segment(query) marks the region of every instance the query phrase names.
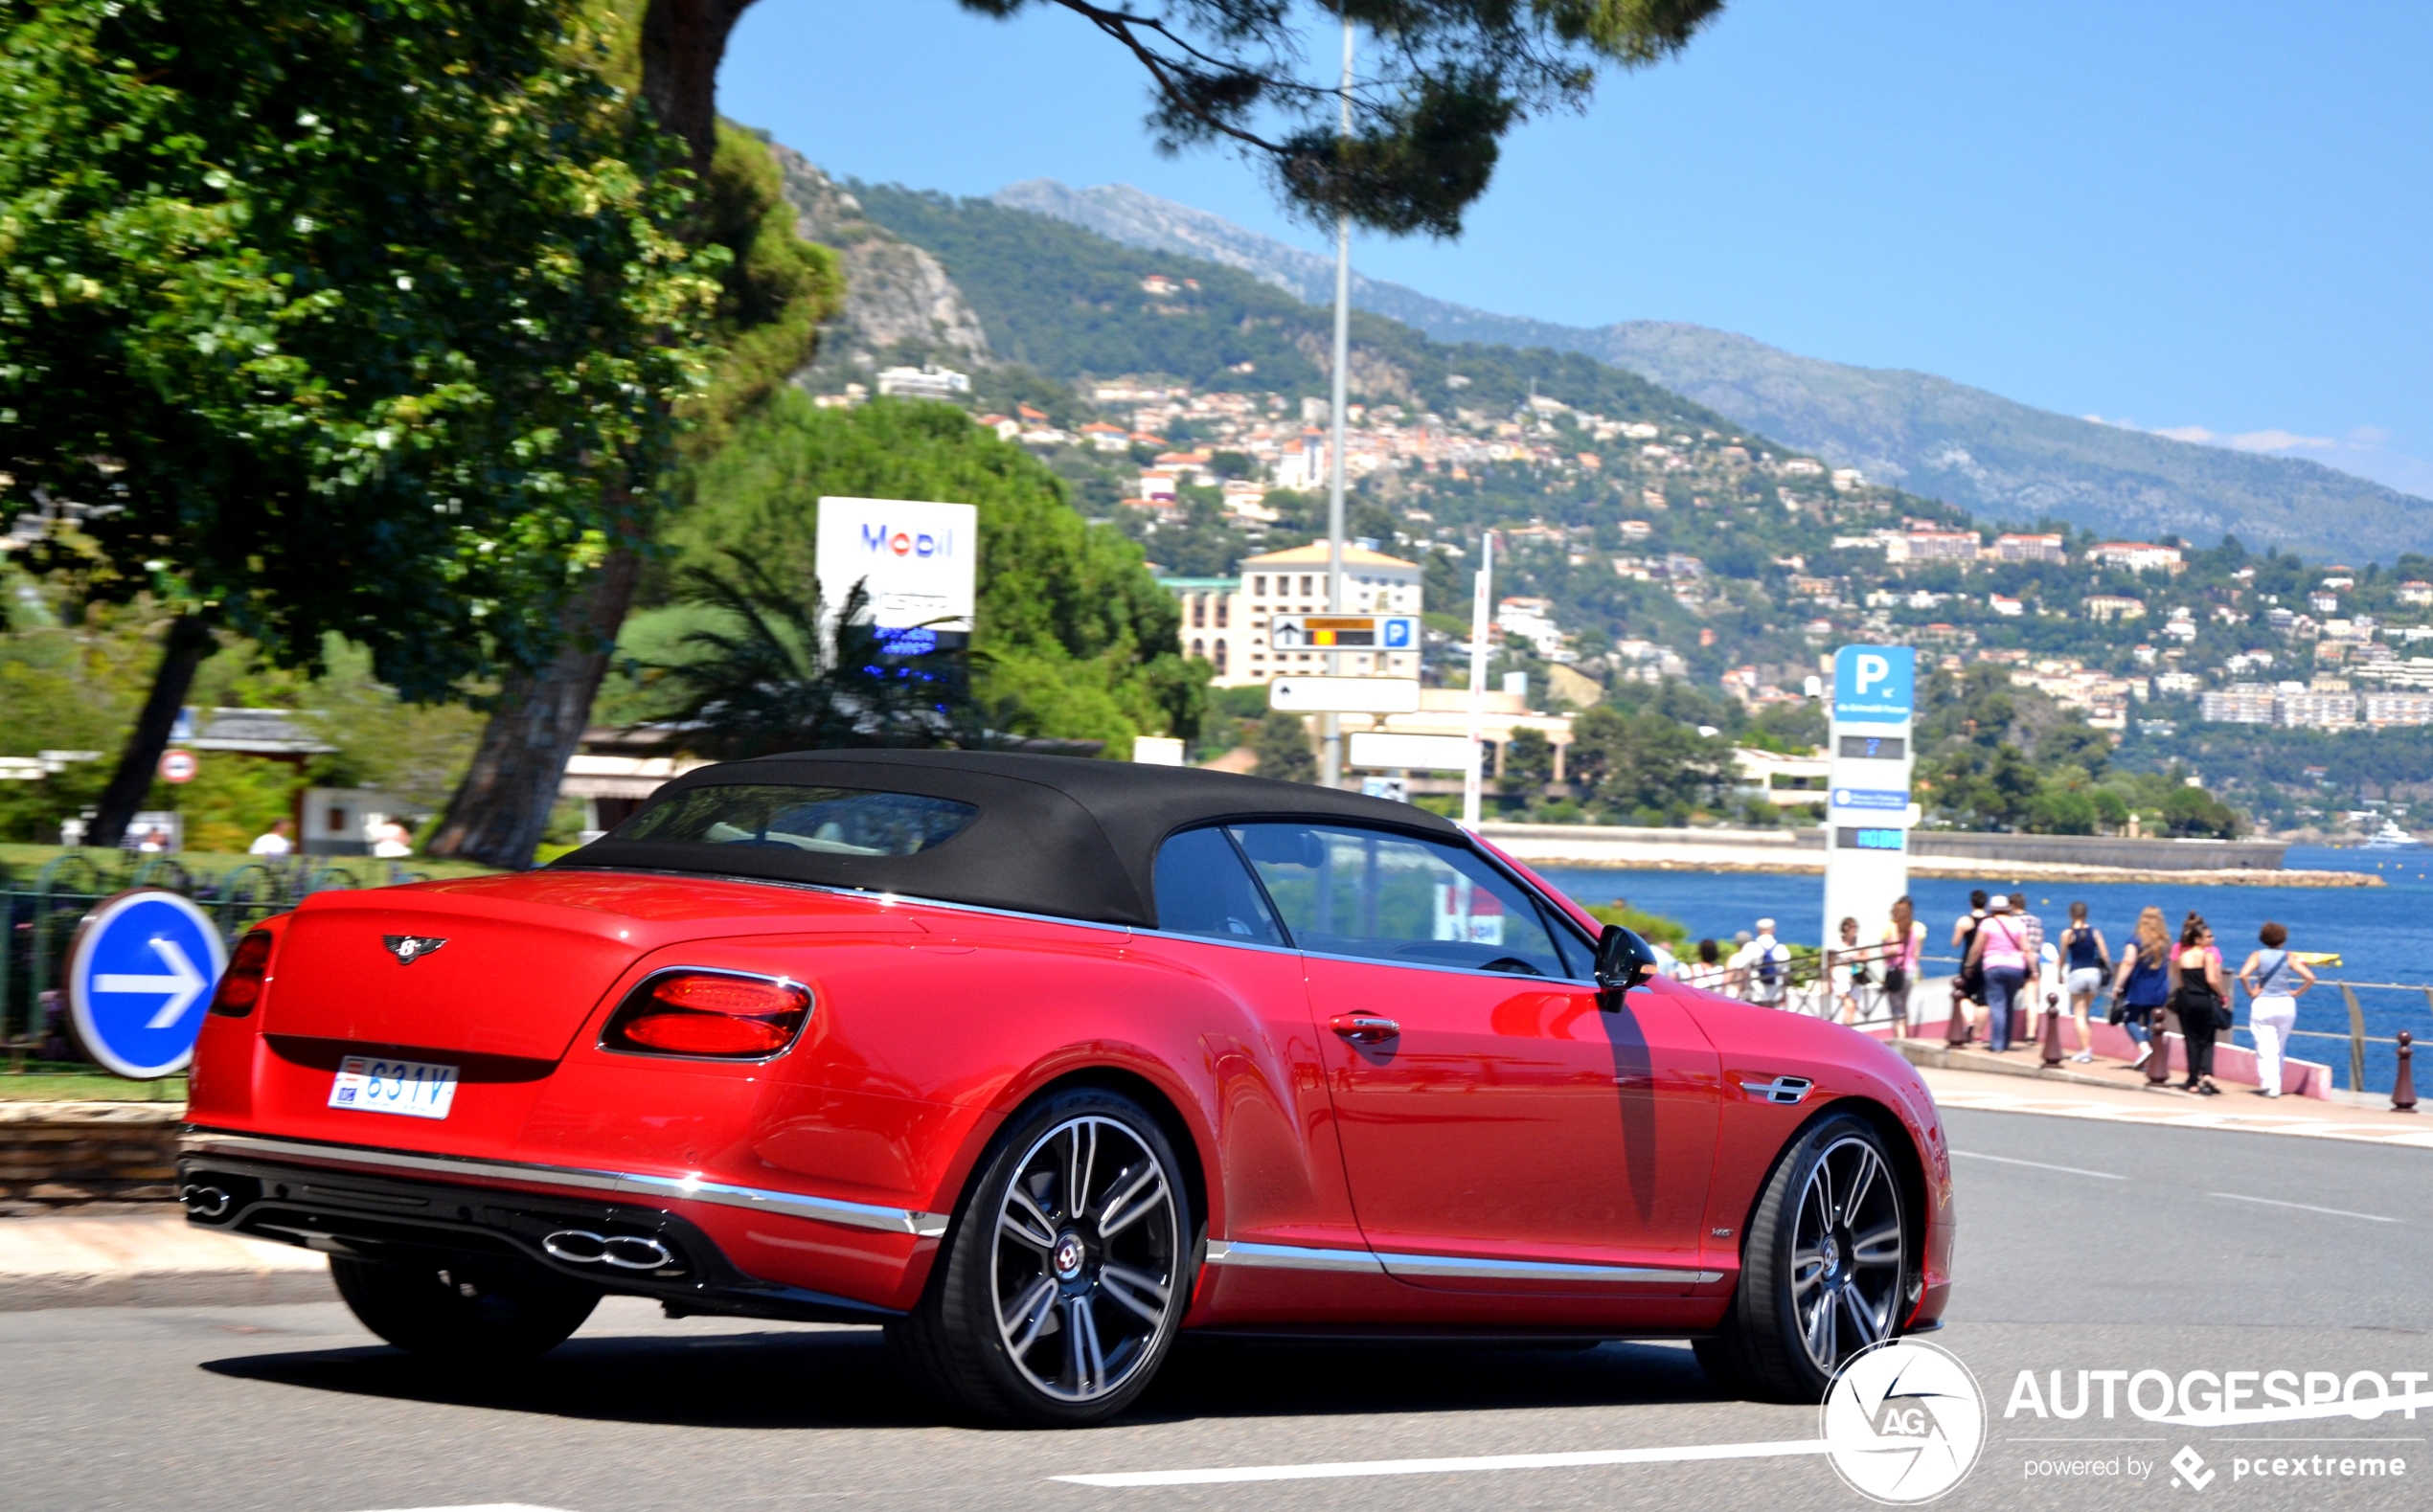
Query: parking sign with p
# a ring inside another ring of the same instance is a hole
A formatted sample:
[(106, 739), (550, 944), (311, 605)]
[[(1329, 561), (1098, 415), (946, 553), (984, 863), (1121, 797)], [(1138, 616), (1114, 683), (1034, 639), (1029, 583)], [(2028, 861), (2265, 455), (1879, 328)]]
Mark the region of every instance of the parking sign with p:
[(1915, 651), (1905, 646), (1845, 645), (1835, 654), (1833, 720), (1859, 723), (1901, 724), (1911, 720), (1915, 698)]

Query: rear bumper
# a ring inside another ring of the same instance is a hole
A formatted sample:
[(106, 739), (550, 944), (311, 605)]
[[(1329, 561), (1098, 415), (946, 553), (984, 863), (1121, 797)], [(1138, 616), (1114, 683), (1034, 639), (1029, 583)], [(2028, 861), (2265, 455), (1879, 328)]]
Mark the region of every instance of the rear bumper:
[[(189, 1136), (178, 1164), (190, 1222), (352, 1258), (534, 1271), (663, 1302), (671, 1311), (824, 1322), (882, 1323), (901, 1315), (898, 1311), (849, 1298), (760, 1279), (738, 1268), (707, 1231), (681, 1214), (647, 1201), (649, 1191), (612, 1184), (657, 1179), (471, 1161), (198, 1131)], [(669, 1193), (681, 1202), (717, 1201), (696, 1189)], [(614, 1239), (653, 1241), (657, 1247), (608, 1244)], [(877, 1228), (882, 1208), (853, 1227)], [(492, 1181), (546, 1188), (535, 1191), (487, 1185)], [(636, 1257), (659, 1255), (666, 1263), (634, 1265)]]

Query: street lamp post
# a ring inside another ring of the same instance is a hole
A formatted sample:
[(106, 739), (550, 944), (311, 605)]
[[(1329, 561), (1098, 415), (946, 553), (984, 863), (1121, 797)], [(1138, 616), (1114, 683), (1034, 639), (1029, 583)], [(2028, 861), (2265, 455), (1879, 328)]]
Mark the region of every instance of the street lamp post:
[[(1349, 254), (1350, 227), (1348, 214), (1339, 208), (1336, 219), (1336, 254), (1330, 457), (1328, 604), (1330, 615), (1344, 613), (1343, 566), (1346, 503), (1346, 412), (1348, 404)], [(1321, 785), (1339, 787), (1343, 770), (1343, 748), (1340, 714), (1329, 711), (1322, 716)], [(1342, 138), (1348, 141), (1353, 129), (1353, 31), (1348, 16), (1343, 26), (1343, 69), (1340, 95)], [(1341, 647), (1329, 649), (1326, 666), (1330, 676), (1342, 673)]]

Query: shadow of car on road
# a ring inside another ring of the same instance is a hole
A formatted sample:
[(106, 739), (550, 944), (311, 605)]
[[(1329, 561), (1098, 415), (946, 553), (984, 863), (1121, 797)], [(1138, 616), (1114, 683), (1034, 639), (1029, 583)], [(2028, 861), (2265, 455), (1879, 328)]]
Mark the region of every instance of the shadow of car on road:
[[(254, 1353), (202, 1362), (200, 1368), (230, 1378), (368, 1397), (607, 1421), (698, 1427), (794, 1429), (934, 1427), (961, 1419), (915, 1389), (898, 1370), (877, 1329), (830, 1328), (679, 1337), (580, 1336), (535, 1361), (471, 1366), (425, 1362), (387, 1346)], [(1584, 1407), (1714, 1401), (1718, 1398), (1686, 1347), (1630, 1343), (1538, 1348), (1457, 1343), (1205, 1341), (1187, 1338), (1144, 1399), (1119, 1421), (1148, 1422), (1234, 1417)]]

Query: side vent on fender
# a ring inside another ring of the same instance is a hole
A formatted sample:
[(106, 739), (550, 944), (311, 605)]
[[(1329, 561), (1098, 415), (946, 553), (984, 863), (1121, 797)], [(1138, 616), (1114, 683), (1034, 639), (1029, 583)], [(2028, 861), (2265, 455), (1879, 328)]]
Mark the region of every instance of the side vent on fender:
[(1762, 1082), (1743, 1079), (1738, 1083), (1741, 1089), (1755, 1100), (1783, 1105), (1798, 1105), (1808, 1096), (1813, 1084), (1808, 1078), (1779, 1074), (1774, 1080)]

